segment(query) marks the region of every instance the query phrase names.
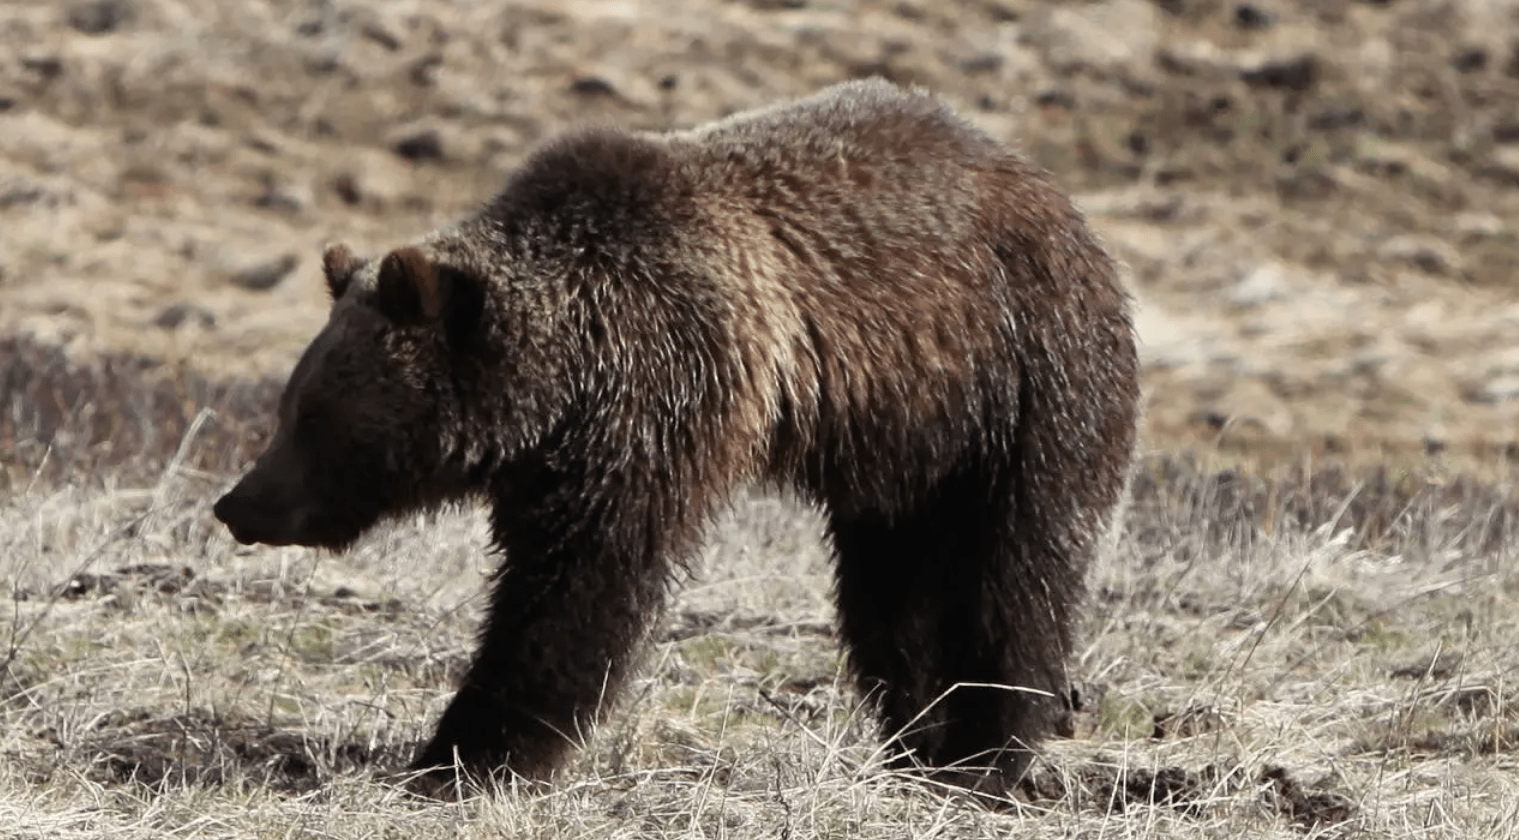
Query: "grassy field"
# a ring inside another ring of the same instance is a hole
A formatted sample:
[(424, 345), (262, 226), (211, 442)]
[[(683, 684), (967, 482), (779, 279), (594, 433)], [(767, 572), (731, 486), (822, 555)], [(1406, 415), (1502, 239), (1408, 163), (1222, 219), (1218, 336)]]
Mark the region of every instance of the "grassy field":
[[(1079, 702), (1067, 737), (1051, 740), (1029, 783), (998, 810), (884, 771), (886, 749), (844, 676), (833, 633), (829, 562), (815, 515), (784, 500), (755, 494), (734, 506), (648, 645), (644, 673), (549, 793), (507, 792), (454, 805), (414, 800), (387, 783), (439, 712), (469, 655), (489, 558), (479, 516), (468, 509), (397, 523), (345, 555), (236, 547), (209, 516), (208, 503), (267, 432), (260, 411), (273, 386), (227, 386), (109, 358), (78, 366), (49, 350), (14, 344), (5, 349), (30, 359), (32, 376), (11, 379), (12, 409), (0, 430), (12, 453), (0, 540), (9, 600), (0, 641), (0, 823), (12, 837), (889, 837), (1048, 836), (1083, 837), (1364, 836), (1502, 838), (1519, 831), (1519, 707), (1510, 706), (1519, 659), (1519, 575), (1510, 561), (1519, 542), (1519, 503), (1508, 481), (1451, 475), (1434, 463), (1403, 471), (1299, 465), (1269, 471), (1223, 468), (1221, 455), (1147, 453), (1138, 464), (1125, 531), (1095, 573), (1077, 666)], [(74, 405), (48, 414), (31, 406)]]

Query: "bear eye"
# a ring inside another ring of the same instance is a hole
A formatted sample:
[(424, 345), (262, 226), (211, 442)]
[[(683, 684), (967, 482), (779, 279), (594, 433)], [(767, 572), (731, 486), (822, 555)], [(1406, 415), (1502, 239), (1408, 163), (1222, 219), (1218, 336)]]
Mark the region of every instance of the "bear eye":
[(324, 406), (308, 401), (297, 407), (294, 429), (296, 439), (316, 444), (325, 435), (330, 419), (330, 411)]

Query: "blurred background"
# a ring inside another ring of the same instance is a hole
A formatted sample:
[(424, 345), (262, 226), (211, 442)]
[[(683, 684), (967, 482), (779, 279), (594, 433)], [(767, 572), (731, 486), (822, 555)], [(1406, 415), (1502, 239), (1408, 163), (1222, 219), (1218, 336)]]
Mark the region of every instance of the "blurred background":
[(1316, 453), (1360, 459), (1466, 458), (1485, 467), (1506, 464), (1519, 441), (1519, 297), (1519, 6), (1507, 0), (1103, 0), (1094, 3), (1018, 0), (557, 0), (8, 0), (0, 3), (0, 332), (76, 355), (126, 351), (216, 377), (281, 376), (326, 317), (318, 255), (328, 240), (376, 250), (474, 209), (533, 144), (572, 125), (603, 121), (652, 130), (688, 126), (850, 78), (873, 75), (930, 88), (1055, 173), (1122, 260), (1140, 308), (1150, 448), (1205, 447), (1259, 461)]

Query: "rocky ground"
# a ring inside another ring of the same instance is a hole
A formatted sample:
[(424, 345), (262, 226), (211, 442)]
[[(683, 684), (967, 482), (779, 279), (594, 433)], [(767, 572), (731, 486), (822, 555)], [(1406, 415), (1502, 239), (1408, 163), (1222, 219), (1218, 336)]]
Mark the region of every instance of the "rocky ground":
[(480, 3), (444, 0), (2, 0), (0, 13), (0, 328), (85, 353), (124, 349), (215, 374), (283, 372), (326, 316), (317, 263), (324, 241), (377, 249), (472, 209), (532, 144), (570, 125), (599, 120), (646, 128), (684, 127), (851, 77), (874, 74), (934, 88), (996, 135), (1015, 141), (1073, 191), (1130, 272), (1144, 347), (1152, 447), (1214, 445), (1260, 453), (1470, 453), (1484, 465), (1505, 462), (1519, 442), (1519, 10), (1504, 0), (1253, 0), (1109, 0), (1071, 4), (1033, 0), (601, 0)]

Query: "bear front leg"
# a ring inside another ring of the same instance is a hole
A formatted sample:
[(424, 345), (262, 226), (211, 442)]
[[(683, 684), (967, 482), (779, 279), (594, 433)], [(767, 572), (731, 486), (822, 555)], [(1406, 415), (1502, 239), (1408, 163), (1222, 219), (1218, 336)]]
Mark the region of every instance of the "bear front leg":
[(496, 575), (478, 652), (457, 693), (437, 725), (435, 734), (413, 763), (412, 770), (425, 771), (423, 790), (451, 789), (456, 774), (474, 783), (513, 776), (544, 781), (562, 762), (569, 750), (580, 745), (607, 710), (626, 676), (634, 649), (663, 603), (667, 563), (660, 556), (640, 556), (626, 547), (650, 543), (606, 539), (602, 529), (584, 529), (589, 538), (555, 541), (521, 527), (510, 529), (511, 538), (497, 537), (506, 550), (505, 563)]

